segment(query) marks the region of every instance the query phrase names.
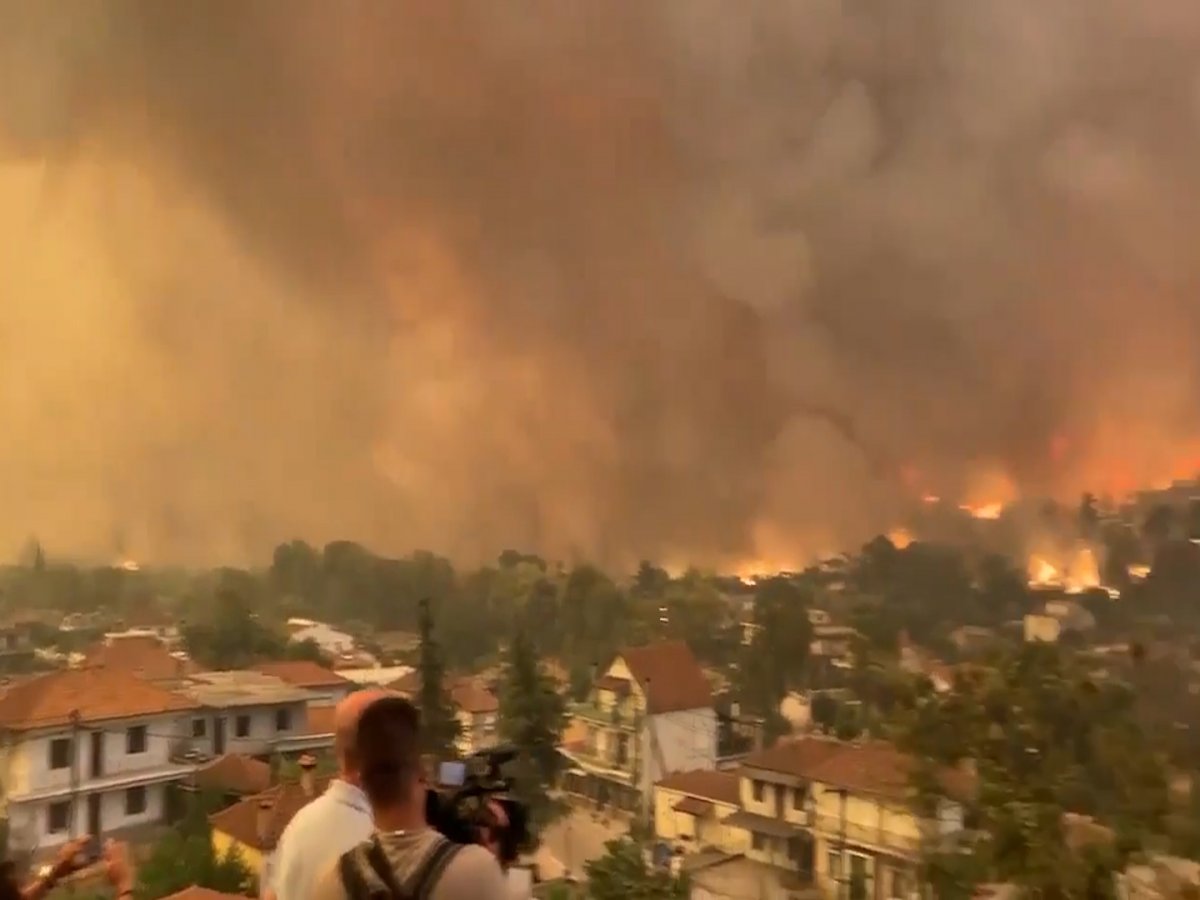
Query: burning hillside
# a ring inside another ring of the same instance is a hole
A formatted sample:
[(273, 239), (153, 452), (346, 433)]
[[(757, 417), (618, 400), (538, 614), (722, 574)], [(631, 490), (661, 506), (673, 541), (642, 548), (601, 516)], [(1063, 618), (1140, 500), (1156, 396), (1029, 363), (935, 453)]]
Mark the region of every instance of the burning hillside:
[(1200, 129), (1196, 129), (1195, 61), (1200, 54), (1200, 6), (1191, 0), (1101, 4), (930, 0), (919, 17), (897, 2), (475, 2), (199, 4), (148, 0), (80, 5), (0, 0), (0, 333), (9, 373), (0, 406), (10, 440), (0, 447), (1, 543), (16, 549), (34, 532), (52, 549), (112, 558), (118, 532), (140, 535), (126, 550), (140, 560), (258, 558), (281, 539), (355, 537), (396, 553), (418, 546), (480, 559), (514, 545), (568, 558), (788, 561), (855, 544), (898, 523), (923, 493), (990, 525), (1020, 498), (1119, 492), (1196, 470), (1200, 332), (1192, 287), (1200, 276)]

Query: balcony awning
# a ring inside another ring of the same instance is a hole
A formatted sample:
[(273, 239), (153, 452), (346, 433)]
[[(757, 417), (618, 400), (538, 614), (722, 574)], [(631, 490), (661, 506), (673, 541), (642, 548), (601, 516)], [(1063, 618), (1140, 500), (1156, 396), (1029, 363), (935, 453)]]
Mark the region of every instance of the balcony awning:
[(712, 811), (713, 807), (712, 803), (697, 797), (685, 796), (676, 803), (673, 807), (675, 811), (680, 812), (699, 818), (706, 816)]
[(771, 837), (790, 838), (804, 833), (803, 828), (781, 820), (744, 811), (738, 811), (725, 818), (722, 823)]

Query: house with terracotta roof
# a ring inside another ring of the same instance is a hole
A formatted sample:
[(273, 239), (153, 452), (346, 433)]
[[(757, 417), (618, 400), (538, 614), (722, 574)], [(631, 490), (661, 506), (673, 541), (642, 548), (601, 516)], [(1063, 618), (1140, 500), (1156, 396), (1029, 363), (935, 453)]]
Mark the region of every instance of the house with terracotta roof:
[(161, 821), (167, 814), (167, 785), (187, 778), (195, 766), (187, 757), (192, 716), (200, 709), (197, 701), (117, 669), (102, 667), (54, 671), (12, 683), (0, 696), (0, 782), (3, 786), (2, 812), (9, 822), (10, 840), (17, 846), (44, 849), (85, 833), (100, 834)]
[(232, 850), (236, 851), (261, 885), (269, 883), (279, 838), (296, 813), (323, 792), (331, 779), (315, 775), (315, 760), (305, 756), (301, 761), (301, 776), (299, 780), (277, 784), (209, 816), (214, 853), (220, 858)]
[(587, 700), (571, 707), (572, 720), (585, 736), (581, 742), (563, 746), (562, 751), (572, 763), (564, 778), (564, 789), (603, 805), (649, 813), (654, 784), (671, 772), (716, 768), (717, 720), (711, 685), (685, 641), (665, 641), (621, 650), (594, 682)]
[(122, 671), (148, 681), (170, 688), (177, 687), (200, 668), (184, 655), (171, 652), (165, 643), (155, 635), (133, 633), (129, 634), (111, 634), (84, 650), (81, 666), (89, 668), (107, 668)]
[(654, 816), (655, 834), (660, 839), (694, 852), (707, 847), (718, 848), (731, 853), (742, 853), (749, 849), (749, 835), (743, 829), (726, 825), (725, 821), (740, 809), (739, 778), (737, 772), (714, 770), (693, 770), (670, 774), (655, 785), (654, 800)]
[(462, 678), (452, 684), (449, 692), (460, 726), (457, 749), (464, 756), (495, 745), (498, 740), (498, 716), (499, 702), (497, 696), (477, 678)]
[(947, 770), (938, 774), (944, 791), (933, 817), (925, 817), (915, 808), (912, 783), (915, 761), (890, 743), (881, 741), (845, 742), (814, 736), (779, 743), (746, 758), (738, 774), (739, 811), (722, 820), (724, 836), (740, 828), (749, 840), (731, 840), (719, 850), (744, 853), (748, 859), (780, 869), (797, 885), (814, 885), (830, 896), (846, 885), (851, 898), (918, 898), (917, 869), (922, 850), (928, 842), (948, 839), (963, 829), (962, 801), (973, 788), (973, 778), (965, 771)]
[(197, 767), (189, 785), (197, 790), (221, 796), (230, 802), (265, 791), (271, 786), (272, 773), (270, 764), (252, 757), (235, 754), (226, 754)]
[[(192, 721), (194, 743), (208, 756), (217, 756), (234, 753), (252, 756), (287, 755), (332, 748), (332, 734), (313, 733), (308, 724), (309, 708), (316, 695), (311, 691), (295, 686), (275, 676), (252, 670), (228, 671), (195, 673), (178, 690), (194, 701), (202, 710)], [(324, 707), (312, 706), (314, 712)]]
[(310, 691), (315, 696), (310, 701), (311, 706), (334, 705), (358, 687), (353, 681), (311, 660), (282, 660), (262, 663), (254, 667), (256, 671), (279, 679), (289, 684)]

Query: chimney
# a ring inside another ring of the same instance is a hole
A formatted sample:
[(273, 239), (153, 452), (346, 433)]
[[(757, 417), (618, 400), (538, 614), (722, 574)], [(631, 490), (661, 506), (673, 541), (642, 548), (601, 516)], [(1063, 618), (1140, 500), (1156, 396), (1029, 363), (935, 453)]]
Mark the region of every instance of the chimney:
[(300, 782), (304, 795), (310, 798), (315, 796), (315, 785), (314, 772), (316, 765), (316, 760), (311, 754), (304, 754), (298, 761), (301, 772), (300, 778)]
[(270, 798), (264, 797), (259, 801), (257, 812), (256, 823), (256, 833), (263, 849), (268, 848), (270, 843), (270, 834), (271, 814), (273, 806), (273, 802)]

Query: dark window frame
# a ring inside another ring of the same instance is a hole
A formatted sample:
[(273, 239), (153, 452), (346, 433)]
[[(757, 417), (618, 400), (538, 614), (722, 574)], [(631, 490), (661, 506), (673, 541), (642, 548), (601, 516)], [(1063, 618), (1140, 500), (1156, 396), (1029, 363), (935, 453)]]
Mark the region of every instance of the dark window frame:
[(147, 726), (143, 725), (136, 725), (128, 728), (126, 732), (126, 755), (139, 755), (148, 752), (149, 740)]
[[(73, 739), (69, 737), (51, 739), (48, 750), (49, 768), (54, 771), (70, 768), (73, 754)], [(61, 754), (55, 751), (61, 750)]]
[(125, 813), (126, 817), (144, 814), (148, 808), (148, 794), (146, 786), (130, 786), (125, 791)]

